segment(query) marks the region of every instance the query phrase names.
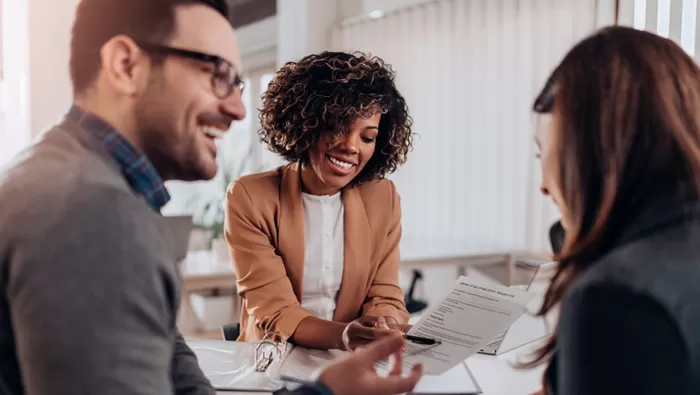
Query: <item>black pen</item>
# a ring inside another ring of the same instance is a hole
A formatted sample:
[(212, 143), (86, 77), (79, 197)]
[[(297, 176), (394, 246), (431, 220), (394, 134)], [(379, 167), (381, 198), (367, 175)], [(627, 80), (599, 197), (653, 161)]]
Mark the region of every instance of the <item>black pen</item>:
[(427, 338), (404, 334), (404, 338), (407, 340), (417, 344), (426, 345), (432, 345), (441, 344), (440, 340), (431, 339)]

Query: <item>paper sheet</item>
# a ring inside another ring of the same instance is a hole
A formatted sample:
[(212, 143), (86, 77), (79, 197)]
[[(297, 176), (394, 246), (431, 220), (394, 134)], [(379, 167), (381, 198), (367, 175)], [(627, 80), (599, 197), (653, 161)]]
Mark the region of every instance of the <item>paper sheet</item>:
[[(421, 379), (412, 393), (417, 394), (453, 394), (468, 395), (481, 393), (479, 386), (466, 365), (462, 363), (456, 365), (441, 375), (424, 375)], [(288, 355), (279, 371), (281, 375), (295, 378), (301, 380), (312, 380), (316, 379), (321, 370), (338, 358), (347, 357), (349, 353), (337, 350), (327, 351), (305, 349), (301, 347), (295, 347)], [(387, 374), (388, 364), (380, 362), (377, 366), (377, 372), (381, 375)], [(408, 374), (411, 366), (404, 364), (404, 373)]]
[(437, 375), (443, 374), (490, 343), (496, 338), (503, 335), (510, 325), (524, 313), (527, 304), (535, 295), (525, 291), (497, 285), (481, 280), (461, 276), (452, 291), (439, 303), (431, 307), (411, 329), (408, 334), (417, 336), (440, 340), (442, 344), (431, 346), (419, 345), (407, 342), (407, 354), (404, 359), (406, 365), (410, 365), (421, 362), (426, 373)]
[(339, 350), (312, 350), (297, 346), (288, 354), (279, 370), (280, 375), (308, 381), (315, 380), (322, 369), (338, 358), (348, 356), (347, 352)]

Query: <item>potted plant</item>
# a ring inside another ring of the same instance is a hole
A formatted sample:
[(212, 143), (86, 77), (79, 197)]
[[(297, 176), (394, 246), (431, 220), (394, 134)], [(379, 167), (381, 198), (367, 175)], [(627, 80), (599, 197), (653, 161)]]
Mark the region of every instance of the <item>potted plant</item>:
[(234, 181), (244, 175), (263, 171), (264, 165), (253, 166), (254, 147), (252, 143), (242, 156), (238, 158), (234, 155), (223, 152), (216, 157), (219, 167), (218, 175), (212, 180), (215, 186), (209, 193), (201, 193), (194, 196), (189, 203), (193, 213), (193, 221), (195, 225), (206, 230), (208, 234), (208, 246), (216, 255), (218, 261), (230, 259), (226, 242), (224, 237), (225, 219), (225, 201), (227, 188)]

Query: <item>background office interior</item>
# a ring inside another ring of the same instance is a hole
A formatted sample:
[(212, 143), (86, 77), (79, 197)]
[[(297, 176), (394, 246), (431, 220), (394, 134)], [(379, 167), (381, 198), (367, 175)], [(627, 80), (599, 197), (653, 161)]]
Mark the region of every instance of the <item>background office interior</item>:
[[(277, 68), (285, 62), (327, 49), (367, 51), (382, 58), (396, 69), (398, 87), (408, 100), (417, 136), (407, 164), (392, 176), (401, 195), (403, 215), (403, 255), (443, 258), (440, 254), (466, 255), (507, 251), (545, 253), (549, 252), (548, 228), (559, 217), (556, 208), (539, 193), (540, 173), (532, 140), (539, 121), (530, 111), (532, 99), (554, 66), (574, 43), (598, 27), (616, 23), (653, 31), (677, 41), (688, 53), (700, 55), (700, 8), (694, 0), (229, 0), (248, 81), (244, 96), (249, 116), (235, 125), (220, 146), (220, 173), (213, 181), (190, 184), (168, 183), (173, 199), (163, 210), (166, 215), (195, 214), (195, 220), (206, 228), (220, 223), (226, 182), (245, 173), (274, 168), (282, 163), (259, 143), (256, 135), (259, 98)], [(71, 93), (67, 67), (70, 29), (77, 0), (0, 0), (2, 43), (2, 79), (0, 83), (0, 164), (4, 163), (61, 118), (70, 104)], [(448, 265), (425, 265), (417, 296), (431, 303), (441, 297), (446, 284), (455, 280), (455, 269)], [(217, 232), (200, 234), (200, 249), (218, 248)], [(402, 274), (402, 285), (408, 286), (411, 273), (407, 268)], [(210, 203), (208, 215), (202, 215), (202, 208)]]

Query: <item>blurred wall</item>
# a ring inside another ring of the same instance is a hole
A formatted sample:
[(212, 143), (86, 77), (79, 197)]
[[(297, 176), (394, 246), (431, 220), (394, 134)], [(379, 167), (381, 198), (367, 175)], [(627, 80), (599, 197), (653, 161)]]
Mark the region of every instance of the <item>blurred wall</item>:
[(29, 89), (29, 111), (31, 136), (35, 137), (62, 117), (67, 110), (72, 100), (72, 92), (68, 72), (70, 29), (73, 22), (75, 10), (78, 0), (20, 0), (28, 2), (28, 19)]
[(0, 24), (2, 56), (0, 90), (0, 167), (6, 163), (28, 144), (30, 140), (29, 117), (29, 85), (28, 66), (29, 62), (28, 51), (28, 5), (24, 2), (14, 1), (0, 4)]
[(550, 201), (539, 194), (540, 172), (533, 141), (537, 120), (530, 110), (532, 101), (549, 73), (573, 44), (598, 27), (614, 22), (615, 1), (587, 0), (469, 0), (439, 0), (374, 17), (351, 19), (340, 24), (334, 31), (334, 47), (344, 51), (360, 50), (379, 56), (394, 67), (397, 77), (397, 86), (406, 98), (414, 121), (413, 130), (417, 135), (407, 163), (393, 176), (402, 197), (404, 237), (428, 244), (438, 244), (447, 240), (472, 253), (500, 250), (548, 250), (547, 229), (559, 214)]

